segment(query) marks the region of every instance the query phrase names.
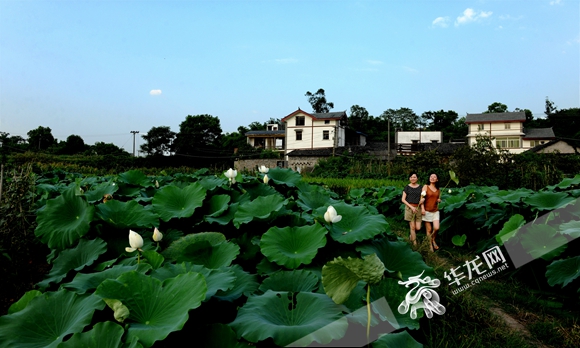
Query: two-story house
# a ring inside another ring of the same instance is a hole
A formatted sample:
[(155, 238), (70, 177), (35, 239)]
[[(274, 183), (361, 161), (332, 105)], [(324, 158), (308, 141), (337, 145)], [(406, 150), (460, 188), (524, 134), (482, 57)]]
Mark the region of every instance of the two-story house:
[(292, 151), (297, 150), (314, 149), (338, 147), (345, 146), (345, 131), (347, 119), (346, 112), (314, 113), (309, 113), (299, 109), (280, 120), (285, 123), (286, 155)]
[(465, 122), (468, 126), (468, 132), (467, 139), (470, 146), (476, 143), (477, 136), (487, 136), (493, 138), (492, 143), (499, 148), (505, 149), (512, 153), (520, 153), (541, 144), (549, 142), (555, 138), (552, 128), (530, 129), (524, 128), (524, 123), (526, 119), (525, 112), (520, 112), (491, 113), (471, 114), (467, 114)]

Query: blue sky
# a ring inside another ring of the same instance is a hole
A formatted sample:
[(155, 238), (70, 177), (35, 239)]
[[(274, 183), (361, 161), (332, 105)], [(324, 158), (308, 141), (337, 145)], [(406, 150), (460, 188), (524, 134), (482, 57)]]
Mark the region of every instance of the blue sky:
[(50, 127), (56, 139), (64, 140), (71, 134), (80, 135), (88, 145), (98, 141), (112, 142), (132, 152), (132, 130), (145, 133), (154, 126), (169, 126), (176, 132), (187, 115), (208, 114), (219, 117), (224, 132), (231, 132), (252, 122), (284, 117), (299, 108), (312, 111), (304, 93), (324, 88), (328, 101), (334, 102), (334, 111), (348, 110), (355, 104), (365, 107), (371, 115), (378, 116), (385, 110), (407, 107), (420, 114), (426, 111), (453, 110), (460, 114), (484, 112), (492, 102), (501, 102), (513, 108), (528, 108), (537, 116), (542, 116), (547, 95), (561, 109), (580, 106), (580, 1), (574, 0), (434, 1), (352, 1), (348, 0), (306, 1), (50, 1), (22, 1), (0, 0), (0, 131), (25, 137), (27, 132), (40, 126)]

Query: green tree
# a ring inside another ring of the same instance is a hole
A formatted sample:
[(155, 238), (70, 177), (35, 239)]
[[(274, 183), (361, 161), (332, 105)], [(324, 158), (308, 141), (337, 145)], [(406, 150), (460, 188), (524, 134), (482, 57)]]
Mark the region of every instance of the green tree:
[(188, 115), (184, 121), (180, 125), (180, 130), (175, 139), (173, 149), (176, 153), (185, 154), (195, 154), (199, 149), (215, 148), (219, 147), (222, 135), (222, 131), (219, 118), (208, 114), (203, 114), (201, 115)]
[(169, 152), (176, 136), (175, 132), (171, 131), (169, 126), (162, 126), (158, 127), (152, 127), (146, 134), (141, 136), (145, 141), (145, 143), (140, 145), (141, 151), (146, 153), (150, 156), (161, 156)]
[(412, 109), (403, 107), (397, 110), (389, 109), (383, 112), (380, 117), (385, 120), (390, 120), (391, 124), (391, 129), (406, 131), (412, 131), (424, 126), (421, 121), (418, 115), (417, 116)]
[(546, 97), (545, 104), (545, 113), (548, 118), (550, 116), (557, 111), (557, 106), (553, 103), (555, 102), (550, 101), (548, 97)]
[(348, 124), (350, 128), (356, 130), (365, 132), (365, 127), (369, 120), (369, 114), (366, 108), (362, 107), (358, 105), (351, 106), (349, 120)]
[(580, 139), (580, 108), (572, 108), (566, 109), (558, 110), (548, 116), (548, 119), (553, 130), (555, 135), (558, 137), (570, 139)]
[(129, 156), (129, 153), (123, 149), (112, 143), (97, 142), (92, 146), (91, 146), (89, 150), (90, 154), (102, 156), (107, 155)]
[(507, 112), (508, 108), (507, 105), (497, 102), (495, 102), (489, 105), (487, 110), (482, 113), (503, 113)]
[(70, 155), (82, 153), (86, 151), (87, 147), (82, 137), (73, 134), (68, 136), (63, 148), (63, 153), (66, 154)]
[(47, 127), (39, 126), (38, 128), (31, 130), (27, 133), (28, 137), (29, 150), (36, 151), (41, 151), (46, 150), (57, 143), (51, 132), (51, 128)]
[(427, 125), (427, 129), (431, 131), (442, 131), (443, 142), (447, 142), (451, 139), (455, 138), (456, 123), (458, 119), (458, 115), (455, 111), (449, 110), (447, 111), (442, 110), (438, 111), (427, 111), (422, 114), (421, 117)]
[(306, 92), (305, 96), (307, 96), (308, 100), (312, 107), (314, 113), (328, 113), (334, 107), (334, 103), (330, 102), (327, 102), (324, 89), (321, 88), (314, 94), (309, 91)]
[(257, 121), (254, 121), (248, 125), (249, 131), (266, 130), (266, 124), (263, 124)]

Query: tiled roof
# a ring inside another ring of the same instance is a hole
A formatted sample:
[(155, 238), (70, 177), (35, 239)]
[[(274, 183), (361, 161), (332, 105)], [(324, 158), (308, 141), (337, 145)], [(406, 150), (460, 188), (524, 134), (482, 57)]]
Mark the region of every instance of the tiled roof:
[(254, 131), (250, 131), (245, 133), (246, 136), (251, 135), (285, 135), (285, 131), (283, 130), (267, 131), (269, 130), (258, 130)]
[(315, 113), (309, 114), (314, 117), (312, 118), (319, 119), (340, 119), (345, 116), (346, 116), (346, 112), (342, 111), (340, 112), (320, 113)]
[(580, 140), (574, 141), (576, 140), (557, 139), (555, 139), (527, 150), (524, 152), (537, 152), (557, 143), (562, 141), (573, 147), (576, 153), (579, 153), (580, 147)]
[(540, 139), (555, 138), (555, 135), (552, 128), (551, 127), (549, 128), (536, 128), (524, 129), (524, 134), (523, 139), (529, 140), (530, 139)]
[(466, 118), (465, 123), (469, 124), (470, 123), (499, 122), (511, 122), (516, 121), (520, 122), (526, 121), (525, 112), (516, 112), (494, 113), (467, 114)]

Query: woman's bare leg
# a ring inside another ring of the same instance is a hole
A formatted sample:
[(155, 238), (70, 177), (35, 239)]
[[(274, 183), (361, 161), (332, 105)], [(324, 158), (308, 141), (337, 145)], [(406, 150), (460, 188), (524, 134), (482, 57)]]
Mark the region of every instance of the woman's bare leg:
[(430, 222), (425, 222), (425, 223), (427, 238), (429, 240), (430, 248), (431, 251), (434, 251), (433, 246), (431, 233), (432, 231), (432, 223)]
[(433, 222), (433, 226), (432, 241), (433, 248), (436, 250), (439, 249), (435, 241), (436, 236), (440, 227), (440, 221), (438, 220), (434, 220)]

